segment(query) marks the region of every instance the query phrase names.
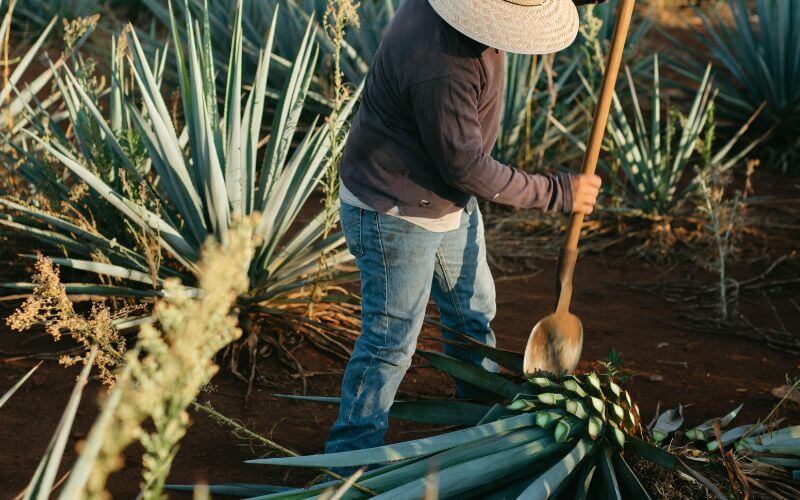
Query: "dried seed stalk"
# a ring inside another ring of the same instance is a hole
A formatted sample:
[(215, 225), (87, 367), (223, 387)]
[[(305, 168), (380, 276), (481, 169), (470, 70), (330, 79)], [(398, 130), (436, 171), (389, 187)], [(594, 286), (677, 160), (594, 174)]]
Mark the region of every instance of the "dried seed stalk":
[[(333, 73), (332, 77), (333, 95), (331, 103), (332, 109), (326, 120), (331, 143), (329, 164), (325, 172), (322, 186), (325, 197), (324, 202), (326, 216), (323, 231), (323, 239), (328, 237), (336, 225), (338, 215), (336, 210), (339, 193), (339, 178), (338, 167), (341, 156), (345, 128), (340, 121), (341, 110), (350, 98), (350, 90), (344, 82), (344, 75), (341, 68), (341, 54), (346, 36), (347, 26), (360, 27), (360, 20), (357, 10), (361, 3), (350, 0), (329, 0), (323, 20), (323, 27), (333, 45), (332, 56)], [(320, 282), (328, 270), (327, 253), (321, 251), (313, 290), (309, 296), (308, 315), (313, 316), (313, 306), (323, 291)]]
[(93, 346), (98, 346), (98, 352), (95, 363), (99, 370), (101, 379), (111, 387), (114, 382), (113, 371), (123, 362), (126, 348), (125, 341), (113, 325), (114, 320), (128, 316), (141, 307), (124, 307), (113, 314), (102, 301), (93, 303), (89, 315), (85, 316), (76, 312), (60, 279), (60, 271), (51, 260), (39, 255), (36, 261), (33, 282), (37, 285), (31, 296), (6, 320), (11, 329), (21, 332), (42, 324), (48, 334), (58, 341), (65, 332), (84, 347), (85, 354), (81, 356), (63, 356), (59, 362), (68, 366), (79, 362), (85, 363)]
[[(122, 395), (109, 425), (93, 428), (89, 436), (106, 433), (97, 460), (92, 464), (90, 474), (79, 484), (70, 484), (88, 498), (109, 498), (104, 486), (108, 476), (120, 467), (120, 455), (136, 439), (144, 446), (142, 499), (162, 498), (162, 490), (180, 441), (188, 429), (189, 419), (186, 410), (201, 390), (219, 370), (213, 359), (219, 351), (241, 335), (236, 316), (231, 310), (237, 298), (247, 287), (247, 265), (251, 260), (254, 246), (252, 224), (248, 222), (231, 231), (229, 244), (222, 246), (212, 239), (206, 244), (199, 266), (200, 298), (193, 298), (177, 280), (167, 280), (164, 289), (167, 298), (157, 304), (155, 310), (159, 326), (147, 324), (141, 328), (137, 348), (126, 355), (126, 376), (117, 381)], [(144, 430), (143, 422), (152, 421), (153, 431)]]

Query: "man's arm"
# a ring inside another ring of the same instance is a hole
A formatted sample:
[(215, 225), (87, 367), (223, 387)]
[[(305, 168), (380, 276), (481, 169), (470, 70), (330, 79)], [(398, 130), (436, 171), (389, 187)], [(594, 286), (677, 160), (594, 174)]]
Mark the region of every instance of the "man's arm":
[(484, 152), (479, 120), (476, 89), (468, 82), (450, 75), (418, 83), (409, 89), (414, 114), (425, 146), (444, 180), (453, 187), (490, 201), (521, 208), (535, 208), (550, 212), (557, 211), (568, 213), (574, 210), (590, 212), (599, 191), (599, 178), (576, 176), (562, 173), (551, 175), (530, 174), (500, 163)]

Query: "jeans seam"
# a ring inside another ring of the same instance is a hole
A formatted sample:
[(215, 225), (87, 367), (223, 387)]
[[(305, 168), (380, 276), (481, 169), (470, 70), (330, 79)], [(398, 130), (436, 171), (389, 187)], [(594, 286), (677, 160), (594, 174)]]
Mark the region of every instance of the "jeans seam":
[(466, 334), (466, 321), (462, 313), (460, 305), (456, 293), (456, 289), (445, 260), (444, 255), (441, 249), (437, 249), (437, 259), (442, 269), (442, 273), (444, 277), (448, 291), (455, 308), (458, 319), (462, 329), (463, 330), (459, 333)]
[(359, 207), (358, 210), (357, 224), (358, 230), (357, 234), (358, 238), (358, 245), (357, 249), (358, 255), (355, 257), (360, 257), (364, 255), (363, 244), (363, 221), (364, 209)]
[[(386, 260), (380, 227), (380, 214), (375, 213), (375, 224), (377, 232), (377, 240), (379, 244), (383, 268), (384, 280), (384, 310), (386, 319), (385, 323), (383, 345), (386, 345), (386, 341), (388, 336), (389, 326), (388, 301), (388, 282)], [(357, 391), (347, 416), (346, 423), (350, 424), (352, 420), (352, 416), (356, 407), (356, 403), (363, 392), (364, 384), (368, 373), (374, 366), (375, 359), (381, 355), (383, 350), (383, 346), (379, 346), (375, 355), (371, 356), (370, 363), (368, 367), (362, 372)]]

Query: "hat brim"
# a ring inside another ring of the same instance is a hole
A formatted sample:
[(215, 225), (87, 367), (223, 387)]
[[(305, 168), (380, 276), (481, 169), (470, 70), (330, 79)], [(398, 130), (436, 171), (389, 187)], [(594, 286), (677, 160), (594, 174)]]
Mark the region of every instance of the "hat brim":
[(540, 6), (525, 6), (502, 0), (428, 0), (433, 9), (451, 26), (465, 35), (485, 45), (509, 52), (524, 54), (547, 54), (562, 50), (573, 43), (578, 33), (579, 17), (576, 7), (572, 0), (545, 0)]

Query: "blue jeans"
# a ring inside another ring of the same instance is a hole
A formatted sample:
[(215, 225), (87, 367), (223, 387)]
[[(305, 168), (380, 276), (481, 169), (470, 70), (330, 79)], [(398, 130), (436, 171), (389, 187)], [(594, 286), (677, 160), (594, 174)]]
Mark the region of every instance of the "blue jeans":
[[(487, 263), (482, 216), (473, 202), (464, 212), (458, 229), (442, 233), (432, 232), (398, 218), (344, 204), (341, 208), (341, 223), (349, 250), (354, 255), (361, 274), (362, 314), (362, 331), (344, 373), (339, 417), (329, 434), (326, 451), (330, 453), (381, 446), (388, 426), (388, 416), (398, 388), (410, 365), (431, 294), (439, 310), (442, 324), (449, 329), (464, 333), (486, 344), (495, 346), (495, 336), (489, 325), (496, 312), (494, 283)], [(499, 368), (491, 360), (446, 344), (444, 353), (496, 372)], [(477, 388), (457, 383), (458, 397), (467, 398), (476, 395)], [(447, 339), (460, 340), (456, 335), (443, 329), (442, 335)]]

